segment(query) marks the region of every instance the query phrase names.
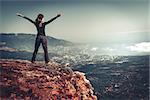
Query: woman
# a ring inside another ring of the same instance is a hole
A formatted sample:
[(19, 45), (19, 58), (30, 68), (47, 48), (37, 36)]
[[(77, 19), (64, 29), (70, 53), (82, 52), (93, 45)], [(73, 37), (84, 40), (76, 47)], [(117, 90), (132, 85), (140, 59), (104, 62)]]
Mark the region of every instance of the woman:
[(35, 25), (37, 30), (37, 35), (35, 43), (35, 47), (32, 58), (31, 62), (34, 63), (35, 61), (36, 55), (38, 51), (38, 49), (41, 43), (42, 43), (42, 44), (44, 51), (45, 63), (48, 63), (49, 61), (48, 53), (47, 42), (47, 38), (45, 34), (45, 26), (57, 18), (61, 16), (59, 13), (56, 17), (55, 17), (46, 22), (44, 22), (44, 15), (42, 14), (38, 14), (38, 15), (35, 21), (34, 21), (27, 17), (19, 13), (17, 13), (18, 16), (26, 19)]

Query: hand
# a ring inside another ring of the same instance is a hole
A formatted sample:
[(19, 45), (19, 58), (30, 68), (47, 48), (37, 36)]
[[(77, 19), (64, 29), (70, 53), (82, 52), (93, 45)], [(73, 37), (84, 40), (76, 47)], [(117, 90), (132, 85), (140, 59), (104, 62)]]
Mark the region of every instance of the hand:
[(23, 14), (17, 13), (16, 12), (17, 16), (21, 17), (25, 17)]
[(57, 14), (57, 17), (60, 17), (61, 15), (62, 14)]

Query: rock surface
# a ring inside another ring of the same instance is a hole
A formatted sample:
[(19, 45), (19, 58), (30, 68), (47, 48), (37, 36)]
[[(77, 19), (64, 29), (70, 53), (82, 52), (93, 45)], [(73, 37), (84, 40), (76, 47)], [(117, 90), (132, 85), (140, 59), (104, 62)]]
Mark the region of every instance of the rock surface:
[(84, 73), (73, 71), (69, 68), (63, 66), (56, 63), (52, 63), (48, 65), (46, 65), (43, 63), (37, 63), (33, 64), (28, 61), (24, 60), (11, 60), (1, 59), (0, 62), (0, 72), (1, 70), (0, 79), (0, 99), (24, 99), (29, 100), (33, 99), (40, 100), (48, 100), (46, 99), (53, 100), (97, 100), (97, 98), (93, 93), (93, 89), (89, 81), (85, 78)]

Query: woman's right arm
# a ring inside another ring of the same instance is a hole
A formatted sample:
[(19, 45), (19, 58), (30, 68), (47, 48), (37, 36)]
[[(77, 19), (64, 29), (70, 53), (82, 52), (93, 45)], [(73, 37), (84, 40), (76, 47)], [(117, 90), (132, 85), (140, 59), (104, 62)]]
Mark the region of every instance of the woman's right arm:
[(21, 17), (26, 19), (32, 23), (35, 24), (35, 22), (29, 18), (19, 13), (17, 13), (17, 16)]

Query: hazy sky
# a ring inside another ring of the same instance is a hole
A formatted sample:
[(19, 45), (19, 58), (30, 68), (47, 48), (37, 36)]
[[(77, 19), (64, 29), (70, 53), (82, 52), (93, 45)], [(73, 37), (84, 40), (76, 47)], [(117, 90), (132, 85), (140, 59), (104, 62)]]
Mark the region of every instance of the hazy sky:
[(30, 0), (1, 0), (1, 17), (0, 15), (1, 22), (0, 26), (1, 28), (1, 32), (14, 33), (29, 33), (36, 34), (36, 29), (33, 24), (15, 15), (19, 12), (34, 20), (39, 13), (45, 14), (45, 21), (54, 17), (59, 13), (63, 15), (53, 22), (46, 26), (46, 34), (54, 37), (64, 39), (75, 42), (88, 43), (128, 43), (141, 42), (148, 41), (148, 4), (148, 0)]

